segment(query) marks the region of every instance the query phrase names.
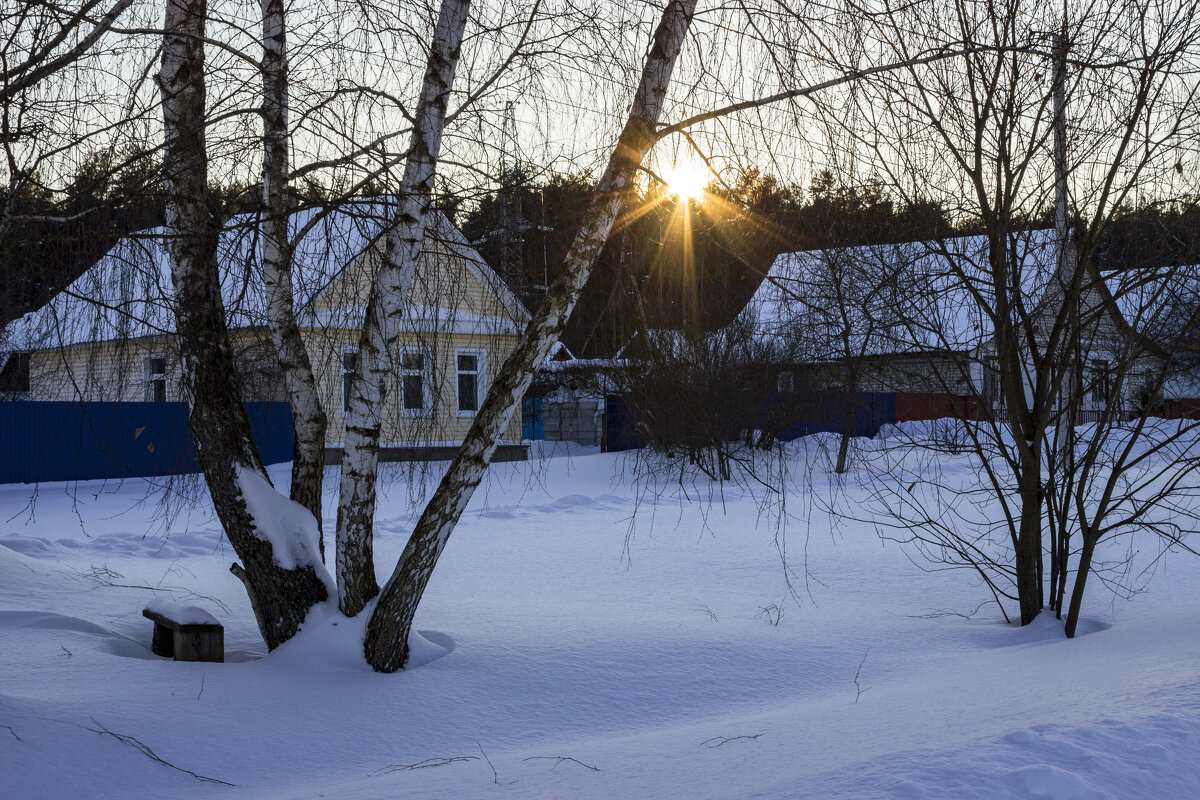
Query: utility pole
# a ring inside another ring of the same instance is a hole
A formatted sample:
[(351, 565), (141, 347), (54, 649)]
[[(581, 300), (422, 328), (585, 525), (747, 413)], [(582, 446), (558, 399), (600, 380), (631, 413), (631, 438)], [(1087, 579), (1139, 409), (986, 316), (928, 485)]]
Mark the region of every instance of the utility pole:
[(530, 230), (547, 231), (552, 229), (545, 224), (544, 196), (541, 210), (543, 225), (533, 225), (524, 217), (522, 192), (527, 188), (528, 175), (519, 151), (515, 114), (515, 101), (508, 101), (505, 106), (501, 134), (500, 151), (496, 173), (499, 186), (496, 205), (497, 211), (497, 225), (472, 244), (492, 243), (496, 249), (497, 264), (493, 265), (505, 283), (530, 310), (536, 307), (547, 288), (545, 256), (543, 251), (543, 283), (531, 282), (525, 266), (525, 233)]
[(498, 202), (499, 210), (499, 222), (496, 232), (499, 248), (499, 272), (511, 289), (525, 302), (529, 302), (523, 261), (524, 232), (529, 224), (523, 219), (521, 190), (526, 179), (517, 148), (517, 140), (514, 101), (507, 101), (504, 112), (498, 176), (499, 188)]
[[(1057, 493), (1051, 487), (1070, 483), (1075, 469), (1075, 417), (1081, 407), (1082, 380), (1080, 310), (1083, 282), (1078, 255), (1069, 225), (1067, 175), (1066, 82), (1069, 42), (1065, 12), (1061, 29), (1054, 37), (1053, 90), (1053, 130), (1055, 197), (1055, 235), (1057, 247), (1056, 280), (1062, 293), (1062, 301), (1067, 304), (1064, 335), (1056, 356), (1060, 373), (1059, 398), (1055, 429), (1055, 445), (1052, 449), (1047, 503)], [(1052, 520), (1051, 585), (1050, 605), (1060, 617), (1066, 581), (1066, 566), (1069, 553), (1069, 538), (1065, 529), (1065, 516), (1055, 514), (1055, 509), (1050, 506), (1047, 510)], [(1058, 503), (1067, 502), (1061, 496)]]

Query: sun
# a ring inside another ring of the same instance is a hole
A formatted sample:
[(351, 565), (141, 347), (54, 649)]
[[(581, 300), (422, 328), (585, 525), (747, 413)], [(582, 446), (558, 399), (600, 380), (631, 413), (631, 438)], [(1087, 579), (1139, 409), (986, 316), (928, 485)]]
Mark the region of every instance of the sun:
[(705, 198), (705, 188), (709, 180), (709, 173), (707, 167), (702, 163), (688, 160), (669, 167), (664, 170), (664, 176), (670, 191), (681, 200), (694, 200), (701, 203)]

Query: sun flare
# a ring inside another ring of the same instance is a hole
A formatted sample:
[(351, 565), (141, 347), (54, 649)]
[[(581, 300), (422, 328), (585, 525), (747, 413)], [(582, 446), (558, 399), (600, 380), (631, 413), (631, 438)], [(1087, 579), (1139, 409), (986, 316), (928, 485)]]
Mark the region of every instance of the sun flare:
[(702, 203), (705, 197), (705, 188), (709, 180), (709, 174), (707, 168), (701, 163), (693, 161), (682, 161), (677, 164), (669, 167), (664, 172), (664, 176), (671, 192), (681, 200), (694, 200)]

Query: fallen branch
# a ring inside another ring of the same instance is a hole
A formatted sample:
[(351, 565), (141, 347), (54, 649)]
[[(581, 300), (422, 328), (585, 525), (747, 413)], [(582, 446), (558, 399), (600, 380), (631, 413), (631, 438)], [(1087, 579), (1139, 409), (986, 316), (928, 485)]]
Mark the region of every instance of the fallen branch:
[(486, 762), (493, 772), (494, 782), (495, 785), (508, 786), (515, 784), (518, 780), (515, 780), (504, 782), (499, 781), (497, 772), (494, 766), (480, 744), (476, 742), (477, 746)]
[(556, 768), (559, 764), (565, 761), (570, 761), (588, 769), (595, 771), (601, 771), (598, 767), (584, 763), (572, 757), (560, 756), (534, 756), (523, 759), (524, 761), (539, 760), (555, 760), (556, 763), (552, 766), (552, 769)]
[(706, 746), (710, 749), (716, 748), (724, 745), (730, 742), (740, 740), (754, 740), (763, 735), (762, 733), (753, 735), (744, 735), (729, 737), (719, 736), (711, 738), (700, 743), (701, 745)]
[(23, 739), (17, 735), (12, 727), (5, 725), (0, 725), (0, 728), (4, 728), (8, 730), (12, 736), (18, 740), (18, 741), (23, 743)]
[(389, 765), (381, 769), (375, 773), (377, 775), (405, 771), (412, 771), (420, 769), (439, 767), (458, 762), (480, 760), (475, 756), (455, 756), (453, 757), (440, 757), (430, 758), (417, 762), (409, 764), (397, 764)]
[(85, 729), (100, 735), (108, 735), (129, 746), (151, 759), (174, 770), (190, 775), (200, 781), (233, 787), (236, 785), (219, 779), (204, 776), (171, 763), (157, 755), (149, 746), (132, 736), (117, 733), (108, 729), (93, 718), (92, 722), (98, 727)]
[(870, 687), (863, 688), (860, 684), (859, 677), (860, 679), (861, 670), (869, 653), (869, 647), (859, 664), (853, 681), (856, 688), (856, 697), (854, 702), (857, 704), (862, 693), (869, 690)]
[(195, 599), (211, 602), (227, 614), (231, 612), (229, 607), (218, 598), (208, 595), (201, 594), (184, 587), (164, 585), (155, 586), (142, 584), (123, 583), (117, 582), (125, 579), (125, 576), (105, 566), (98, 567), (93, 565), (87, 571), (71, 570), (79, 577), (92, 582), (101, 587), (143, 590), (159, 593), (184, 596), (189, 600)]

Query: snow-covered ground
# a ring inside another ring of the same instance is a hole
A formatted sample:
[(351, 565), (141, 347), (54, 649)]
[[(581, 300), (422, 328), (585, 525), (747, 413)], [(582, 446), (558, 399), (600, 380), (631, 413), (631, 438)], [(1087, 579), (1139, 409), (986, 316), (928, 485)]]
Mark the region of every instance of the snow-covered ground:
[[(448, 546), (417, 617), (429, 663), (392, 675), (373, 674), (362, 662), (357, 646), (363, 623), (320, 610), (299, 637), (265, 658), (241, 584), (227, 570), (234, 556), (204, 506), (182, 514), (164, 531), (161, 492), (147, 483), (43, 485), (30, 505), (30, 486), (0, 486), (0, 796), (12, 798), (246, 797), (413, 798), (1171, 798), (1200, 797), (1200, 560), (1173, 552), (1158, 562), (1146, 592), (1127, 602), (1095, 583), (1085, 604), (1082, 636), (1067, 642), (1050, 614), (1024, 630), (1004, 624), (987, 594), (966, 572), (932, 572), (865, 524), (832, 521), (811, 498), (829, 495), (829, 476), (796, 467), (781, 532), (778, 502), (763, 488), (727, 487), (722, 495), (705, 481), (634, 483), (627, 456), (576, 452), (569, 457), (496, 466)], [(200, 606), (226, 625), (225, 664), (176, 663), (153, 656), (143, 606), (156, 598)], [(410, 486), (397, 479), (381, 502), (376, 545), (380, 575), (386, 578), (415, 516)], [(856, 504), (866, 492), (851, 477), (843, 497)], [(1145, 563), (1159, 551), (1150, 540), (1133, 545)], [(795, 595), (779, 555), (784, 542)]]

